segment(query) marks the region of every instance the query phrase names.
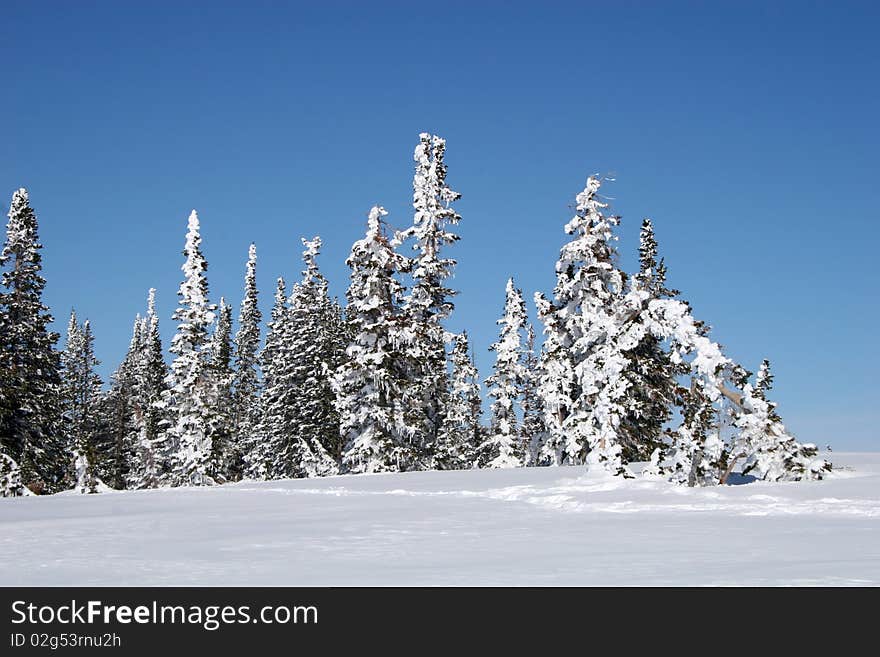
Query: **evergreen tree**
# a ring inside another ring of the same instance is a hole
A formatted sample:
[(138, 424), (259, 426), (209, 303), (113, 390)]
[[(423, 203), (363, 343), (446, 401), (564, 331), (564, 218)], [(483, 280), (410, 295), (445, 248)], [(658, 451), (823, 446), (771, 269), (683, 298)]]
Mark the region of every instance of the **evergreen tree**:
[(437, 454), (436, 464), (439, 469), (468, 469), (474, 466), (477, 448), (482, 442), (480, 385), (478, 381), (478, 372), (471, 356), (467, 332), (465, 331), (455, 337), (451, 357), (452, 365), (447, 410), (441, 430), (440, 447)]
[(335, 397), (330, 381), (331, 375), (341, 365), (345, 346), (341, 310), (327, 295), (327, 282), (319, 270), (316, 260), (321, 244), (320, 238), (302, 241), (305, 247), (303, 258), (306, 265), (302, 281), (294, 286), (286, 305), (278, 309), (278, 320), (274, 315), (266, 347), (268, 360), (264, 365), (265, 379), (260, 432), (265, 443), (256, 459), (265, 463), (267, 477), (273, 478), (321, 476), (338, 472), (335, 449), (341, 458), (339, 418), (334, 405)]
[(284, 385), (282, 378), (282, 370), (284, 363), (283, 342), (287, 328), (288, 309), (285, 279), (278, 277), (265, 345), (259, 357), (263, 374), (262, 391), (258, 401), (257, 422), (253, 432), (247, 439), (244, 445), (245, 476), (256, 479), (267, 479), (271, 474), (272, 446), (282, 439), (284, 428), (284, 407), (282, 396)]
[(619, 330), (618, 304), (626, 284), (626, 276), (615, 266), (616, 252), (612, 244), (614, 227), (620, 221), (617, 216), (606, 216), (603, 211), (607, 206), (599, 197), (600, 180), (590, 176), (585, 188), (577, 197), (577, 213), (564, 229), (574, 238), (562, 248), (556, 268), (557, 280), (552, 303), (539, 294), (535, 296), (539, 314), (545, 325), (546, 340), (542, 356), (540, 389), (548, 428), (548, 436), (543, 447), (545, 457), (555, 464), (589, 463), (599, 465), (612, 474), (628, 474), (622, 463), (617, 428), (626, 411), (625, 399), (628, 383), (623, 375), (627, 362), (624, 351), (633, 346), (617, 339)]
[(831, 470), (831, 464), (817, 456), (818, 451), (815, 445), (807, 443), (799, 443), (786, 431), (776, 410), (776, 404), (768, 400), (767, 393), (772, 387), (773, 380), (769, 361), (765, 359), (760, 367), (754, 387), (747, 383), (743, 386), (743, 402), (741, 411), (735, 415), (734, 426), (740, 431), (733, 441), (733, 453), (741, 449), (746, 458), (742, 472), (768, 481), (797, 480), (806, 478), (821, 479)]
[(445, 285), (446, 280), (452, 276), (455, 260), (441, 257), (443, 247), (454, 243), (460, 238), (449, 230), (449, 226), (458, 224), (461, 217), (451, 206), (461, 196), (446, 185), (447, 168), (444, 162), (445, 140), (423, 132), (414, 153), (415, 171), (413, 186), (414, 221), (412, 226), (398, 235), (397, 242), (413, 238), (413, 248), (417, 253), (410, 266), (413, 284), (404, 301), (403, 314), (407, 330), (398, 332), (398, 340), (409, 370), (407, 377), (406, 403), (409, 413), (406, 423), (418, 429), (412, 440), (412, 457), (402, 468), (409, 469), (431, 468), (445, 412), (447, 381), (446, 333), (442, 324), (454, 308), (451, 298), (456, 292)]
[(137, 372), (139, 356), (143, 347), (144, 322), (139, 313), (134, 322), (129, 348), (121, 364), (111, 376), (110, 389), (101, 401), (101, 426), (96, 441), (96, 449), (98, 453), (98, 476), (108, 485), (116, 489), (128, 488), (132, 482), (133, 473), (138, 467), (136, 444), (139, 418), (137, 402), (139, 395)]
[(76, 450), (76, 433), (72, 425), (72, 417), (74, 413), (74, 407), (77, 402), (76, 356), (81, 348), (81, 328), (76, 315), (75, 309), (71, 309), (67, 327), (65, 347), (59, 354), (60, 370), (59, 397), (59, 408), (62, 416), (63, 438), (69, 457), (70, 467), (65, 474), (65, 488), (72, 488), (72, 478), (74, 474), (72, 466), (74, 457), (69, 455)]
[(0, 452), (0, 497), (17, 497), (31, 494), (29, 490), (23, 485), (21, 477), (21, 471), (18, 465), (11, 457), (4, 453)]
[(512, 278), (507, 281), (504, 314), (497, 322), (501, 327), (499, 340), (489, 348), (496, 353), (494, 372), (486, 381), (489, 397), (493, 399), (491, 407), (492, 416), (488, 439), (480, 446), (477, 464), (481, 467), (503, 468), (521, 466), (525, 463), (526, 449), (520, 429), (515, 409), (524, 377), (522, 361), (523, 348), (522, 335), (526, 322), (526, 310), (521, 291), (514, 286), (514, 282)]
[(547, 464), (540, 457), (541, 446), (546, 436), (546, 430), (544, 422), (544, 410), (538, 387), (541, 375), (539, 358), (535, 348), (535, 333), (533, 327), (530, 322), (527, 326), (527, 339), (522, 361), (522, 378), (520, 392), (520, 406), (522, 414), (522, 426), (521, 431), (523, 443), (526, 449), (525, 465), (533, 466)]
[(38, 238), (37, 218), (29, 203), (27, 190), (21, 188), (13, 194), (7, 225), (5, 245), (0, 255), (2, 286), (0, 290), (0, 450), (18, 465), (22, 483), (35, 492), (54, 492), (62, 488), (67, 468), (67, 453), (59, 424), (61, 414), (59, 404), (60, 365), (59, 355), (54, 348), (59, 336), (48, 328), (53, 319), (42, 299), (45, 281), (41, 274), (41, 245)]
[(137, 386), (139, 411), (138, 434), (136, 445), (137, 460), (136, 486), (142, 488), (155, 488), (170, 469), (170, 464), (167, 458), (168, 447), (164, 442), (166, 438), (163, 428), (166, 422), (165, 400), (167, 393), (166, 381), (168, 374), (168, 369), (163, 356), (163, 350), (159, 328), (159, 318), (155, 308), (155, 289), (151, 288), (148, 294), (148, 305), (143, 334), (142, 350), (137, 371), (138, 382)]
[[(624, 375), (629, 384), (624, 402), (627, 410), (617, 429), (625, 461), (646, 460), (661, 444), (661, 438), (664, 426), (671, 418), (677, 384), (675, 376), (681, 372), (672, 362), (670, 352), (664, 348), (663, 339), (646, 330), (638, 341), (636, 347), (624, 353), (628, 362)], [(647, 304), (656, 299), (672, 298), (678, 292), (665, 287), (666, 267), (662, 260), (657, 260), (657, 245), (651, 220), (644, 219), (640, 233), (639, 273), (633, 277), (633, 287), (644, 293), (643, 303)], [(641, 321), (641, 313), (634, 321)]]
[(211, 387), (211, 408), (213, 412), (211, 419), (211, 460), (209, 474), (216, 482), (226, 481), (234, 458), (233, 449), (233, 400), (232, 383), (233, 379), (232, 360), (232, 307), (221, 297), (215, 330), (211, 338), (209, 350), (209, 362), (206, 375)]
[(99, 484), (96, 441), (99, 425), (99, 410), (102, 382), (94, 369), (100, 364), (94, 354), (94, 340), (88, 319), (80, 326), (73, 311), (69, 322), (66, 348), (62, 356), (62, 406), (71, 463), (75, 464), (76, 488), (80, 493), (96, 493)]
[(233, 434), (230, 465), (230, 478), (235, 481), (241, 478), (245, 465), (245, 454), (259, 419), (258, 402), (260, 387), (258, 357), (260, 342), (260, 324), (262, 317), (258, 304), (258, 291), (256, 283), (256, 246), (250, 244), (245, 279), (245, 292), (239, 315), (239, 328), (235, 338), (235, 362), (233, 386)]
[(366, 236), (354, 244), (346, 263), (351, 270), (347, 299), (347, 313), (353, 336), (346, 350), (347, 359), (337, 368), (332, 380), (342, 437), (345, 443), (341, 469), (353, 473), (394, 471), (399, 469), (401, 461), (406, 462), (409, 438), (414, 432), (406, 423), (406, 415), (403, 403), (404, 370), (395, 339), (400, 318), (399, 311), (403, 289), (396, 276), (406, 261), (393, 248), (383, 229), (383, 217), (388, 214), (382, 207), (374, 206), (369, 214)]
[(713, 402), (715, 398), (708, 383), (702, 377), (696, 376), (691, 379), (690, 387), (679, 390), (682, 401), (682, 423), (672, 435), (672, 444), (661, 466), (672, 482), (692, 486), (714, 485), (719, 482), (726, 459), (725, 446), (720, 437), (716, 418), (717, 412)]
[(328, 298), (328, 285), (316, 262), (322, 241), (316, 237), (311, 240), (303, 239), (305, 268), (302, 280), (294, 287), (290, 297), (286, 331), (282, 334), (283, 363), (281, 377), (283, 391), (285, 428), (275, 454), (273, 469), (277, 477), (320, 476), (337, 472), (341, 457), (339, 417), (334, 404), (335, 398), (330, 381), (331, 374), (341, 365), (345, 347), (343, 332), (338, 325), (342, 321), (341, 310)]
[(172, 341), (170, 350), (175, 356), (167, 379), (168, 389), (166, 399), (171, 421), (168, 434), (172, 457), (171, 482), (175, 485), (199, 485), (212, 484), (210, 460), (212, 454), (213, 386), (208, 372), (210, 355), (208, 329), (213, 320), (215, 307), (208, 301), (207, 264), (200, 250), (201, 239), (198, 214), (193, 210), (188, 221), (188, 230), (184, 251), (185, 261), (182, 267), (184, 278), (178, 293), (180, 303), (172, 318), (179, 322), (177, 331)]

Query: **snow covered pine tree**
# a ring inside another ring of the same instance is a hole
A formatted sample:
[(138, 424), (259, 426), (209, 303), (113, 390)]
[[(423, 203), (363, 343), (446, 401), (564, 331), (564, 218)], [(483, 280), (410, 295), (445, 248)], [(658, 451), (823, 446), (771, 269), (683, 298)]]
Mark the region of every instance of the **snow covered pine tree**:
[(408, 442), (416, 430), (406, 425), (406, 409), (404, 405), (405, 364), (397, 347), (396, 337), (401, 319), (400, 310), (403, 288), (395, 276), (405, 266), (405, 259), (395, 251), (384, 230), (383, 217), (388, 214), (381, 206), (374, 206), (369, 213), (366, 236), (354, 243), (346, 263), (351, 270), (347, 299), (347, 314), (353, 337), (346, 350), (347, 359), (337, 368), (332, 380), (340, 422), (340, 431), (345, 442), (342, 469), (351, 473), (394, 471), (400, 469), (401, 460), (406, 460)]
[(250, 244), (245, 279), (245, 291), (239, 314), (239, 328), (235, 338), (235, 361), (233, 385), (233, 421), (229, 471), (230, 478), (234, 481), (240, 479), (246, 466), (245, 454), (258, 422), (258, 401), (260, 390), (258, 355), (260, 343), (260, 324), (262, 317), (258, 304), (258, 291), (256, 283), (256, 269), (257, 257), (255, 244)]
[(288, 324), (288, 309), (285, 279), (278, 277), (271, 318), (268, 324), (266, 341), (259, 358), (263, 376), (261, 393), (257, 401), (257, 418), (253, 431), (247, 438), (243, 447), (244, 465), (244, 475), (249, 478), (260, 479), (272, 478), (272, 469), (273, 451), (283, 438), (285, 427), (285, 416), (283, 399), (285, 390), (283, 371), (286, 361), (283, 343)]
[(179, 288), (179, 306), (172, 317), (179, 323), (169, 351), (175, 355), (167, 381), (166, 401), (172, 425), (167, 430), (172, 463), (170, 475), (171, 485), (206, 485), (215, 483), (210, 475), (212, 448), (212, 407), (213, 391), (208, 369), (210, 355), (208, 329), (214, 319), (214, 307), (208, 300), (208, 283), (205, 275), (207, 264), (200, 248), (201, 241), (198, 215), (194, 209), (188, 218), (188, 229), (184, 251), (185, 261), (182, 267), (184, 279)]
[[(625, 399), (626, 415), (620, 420), (619, 433), (624, 460), (629, 461), (647, 460), (655, 450), (661, 446), (661, 435), (666, 424), (671, 418), (673, 405), (678, 387), (675, 375), (684, 373), (672, 362), (670, 350), (665, 347), (663, 340), (649, 332), (645, 332), (634, 348), (624, 353), (628, 362), (624, 375), (629, 385)], [(658, 261), (658, 249), (651, 220), (645, 218), (640, 231), (639, 271), (632, 279), (632, 286), (646, 292), (649, 299), (671, 298), (677, 295), (677, 291), (666, 288), (666, 267), (662, 259)], [(633, 320), (639, 322), (641, 314)]]
[(54, 319), (41, 299), (46, 280), (41, 276), (42, 262), (36, 215), (30, 205), (27, 189), (21, 188), (14, 192), (8, 216), (5, 244), (0, 255), (2, 286), (0, 290), (0, 449), (6, 456), (4, 467), (34, 492), (55, 492), (63, 488), (67, 469), (67, 454), (60, 427), (61, 413), (59, 403), (60, 365), (59, 354), (54, 348), (59, 336), (48, 328)]
[(94, 369), (100, 364), (94, 354), (94, 339), (88, 319), (81, 326), (77, 322), (76, 314), (72, 310), (68, 327), (66, 347), (62, 355), (62, 406), (71, 466), (75, 473), (75, 489), (81, 493), (97, 493), (99, 485), (96, 440), (98, 432), (102, 382)]
[(478, 449), (478, 466), (497, 468), (519, 467), (525, 464), (526, 446), (519, 426), (515, 408), (525, 375), (522, 363), (522, 335), (526, 320), (526, 310), (521, 291), (515, 287), (512, 277), (507, 282), (503, 317), (496, 322), (501, 326), (499, 340), (489, 347), (496, 355), (493, 374), (485, 381), (489, 397), (493, 399), (491, 407), (491, 423), (487, 439)]
[(534, 296), (539, 316), (544, 323), (546, 339), (541, 361), (540, 390), (549, 434), (542, 448), (543, 456), (554, 464), (590, 464), (600, 466), (612, 474), (629, 474), (623, 465), (618, 427), (626, 412), (625, 400), (628, 384), (623, 374), (628, 362), (624, 354), (627, 345), (618, 341), (618, 306), (627, 278), (615, 265), (616, 252), (611, 243), (614, 238), (612, 230), (619, 220), (617, 216), (607, 216), (602, 212), (608, 205), (601, 201), (598, 192), (601, 184), (598, 178), (591, 176), (582, 192), (578, 194), (576, 214), (564, 228), (574, 238), (562, 248), (556, 267), (557, 279), (553, 303), (539, 293)]
[(450, 378), (446, 412), (441, 429), (441, 437), (436, 458), (437, 469), (468, 469), (475, 466), (478, 448), (483, 443), (484, 433), (481, 423), (481, 401), (479, 375), (470, 348), (467, 331), (454, 337), (451, 359), (452, 371)]
[(415, 211), (413, 225), (396, 236), (395, 243), (400, 244), (411, 238), (415, 241), (412, 248), (417, 252), (406, 272), (412, 275), (413, 285), (403, 304), (405, 330), (398, 332), (399, 345), (407, 362), (408, 370), (405, 407), (409, 410), (408, 424), (416, 428), (411, 444), (411, 452), (400, 466), (406, 470), (433, 468), (445, 410), (448, 385), (446, 345), (448, 336), (442, 325), (454, 308), (451, 298), (456, 292), (445, 285), (445, 281), (452, 276), (456, 260), (440, 257), (443, 247), (454, 243), (460, 238), (447, 228), (460, 222), (461, 217), (451, 206), (461, 196), (446, 185), (447, 168), (444, 161), (446, 143), (442, 138), (422, 132), (414, 153), (413, 206)]
[(533, 326), (529, 322), (527, 329), (526, 346), (522, 356), (523, 376), (520, 392), (520, 404), (522, 411), (522, 437), (527, 450), (525, 465), (532, 466), (548, 464), (540, 455), (542, 445), (546, 438), (546, 427), (544, 421), (544, 410), (538, 387), (541, 376), (540, 360), (535, 347), (535, 334)]
[(311, 240), (303, 239), (305, 268), (302, 280), (294, 286), (286, 305), (278, 309), (278, 319), (273, 310), (273, 321), (266, 347), (270, 360), (263, 366), (266, 373), (261, 431), (266, 441), (263, 453), (266, 458), (267, 475), (271, 478), (322, 476), (339, 472), (334, 450), (341, 440), (330, 375), (341, 364), (345, 346), (341, 310), (327, 295), (328, 285), (316, 262), (322, 241), (317, 237)]

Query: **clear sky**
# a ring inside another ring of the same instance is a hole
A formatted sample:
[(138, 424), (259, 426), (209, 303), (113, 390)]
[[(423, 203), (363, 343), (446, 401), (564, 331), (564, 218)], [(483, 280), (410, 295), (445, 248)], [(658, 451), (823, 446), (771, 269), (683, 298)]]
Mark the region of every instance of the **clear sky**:
[(369, 206), (381, 202), (399, 227), (411, 222), (412, 150), (422, 130), (446, 136), (450, 185), (461, 193), (461, 241), (448, 252), (459, 261), (453, 286), (461, 291), (449, 328), (471, 332), (482, 376), (488, 375), (506, 278), (513, 274), (529, 300), (535, 290), (549, 291), (575, 196), (590, 173), (611, 174), (617, 181), (604, 187), (623, 219), (620, 233), (621, 266), (631, 271), (636, 261), (638, 225), (652, 216), (671, 280), (731, 355), (753, 370), (765, 356), (775, 365), (778, 408), (795, 436), (842, 449), (880, 449), (877, 328), (880, 117), (880, 11), (876, 3), (784, 2), (442, 2), (66, 2), (4, 1), (0, 13), (0, 145), (0, 190), (7, 200), (18, 186), (28, 187), (41, 224), (48, 301), (62, 331), (71, 307), (92, 321), (105, 378), (125, 353), (135, 312), (143, 311), (148, 287), (156, 286), (164, 339), (170, 339), (187, 217), (193, 207), (199, 211), (212, 296), (240, 302), (248, 243), (257, 242), (262, 308), (268, 313), (276, 276), (299, 277), (300, 236), (321, 235), (326, 245), (320, 262), (336, 295), (345, 295), (349, 245), (362, 235)]

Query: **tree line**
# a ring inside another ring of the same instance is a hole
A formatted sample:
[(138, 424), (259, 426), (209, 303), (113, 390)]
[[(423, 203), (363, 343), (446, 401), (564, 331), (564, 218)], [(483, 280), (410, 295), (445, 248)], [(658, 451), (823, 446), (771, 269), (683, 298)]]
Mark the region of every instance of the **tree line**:
[(831, 468), (812, 445), (798, 442), (785, 428), (768, 394), (773, 383), (768, 360), (754, 374), (725, 355), (677, 291), (669, 288), (651, 220), (641, 225), (638, 272), (630, 275), (618, 268), (614, 229), (619, 222), (600, 193), (602, 180), (592, 175), (576, 198), (576, 214), (564, 227), (570, 240), (561, 248), (552, 297), (533, 295), (544, 338), (539, 347), (522, 292), (511, 277), (507, 282), (492, 374), (483, 381), (491, 407), (488, 423), (483, 423), (481, 383), (466, 332), (454, 335), (445, 328), (456, 292), (447, 285), (457, 263), (445, 253), (460, 237), (453, 231), (461, 218), (453, 206), (461, 196), (446, 183), (445, 140), (423, 132), (414, 151), (413, 220), (409, 228), (394, 230), (381, 206), (370, 209), (364, 237), (354, 243), (346, 262), (351, 274), (344, 306), (331, 296), (318, 263), (322, 239), (303, 239), (303, 271), (294, 283), (277, 278), (271, 315), (264, 328), (258, 302), (256, 246), (250, 244), (236, 331), (232, 306), (224, 299), (211, 303), (197, 211), (189, 215), (170, 364), (165, 361), (153, 289), (149, 290), (145, 312), (134, 319), (129, 349), (106, 387), (97, 374), (92, 326), (72, 312), (62, 350), (45, 304), (37, 219), (25, 188), (14, 192), (0, 264), (0, 494), (9, 496), (66, 490), (135, 489), (352, 473), (587, 464), (615, 476), (632, 477), (631, 461), (648, 461), (644, 474), (691, 486), (725, 483), (734, 470), (772, 481), (823, 477)]

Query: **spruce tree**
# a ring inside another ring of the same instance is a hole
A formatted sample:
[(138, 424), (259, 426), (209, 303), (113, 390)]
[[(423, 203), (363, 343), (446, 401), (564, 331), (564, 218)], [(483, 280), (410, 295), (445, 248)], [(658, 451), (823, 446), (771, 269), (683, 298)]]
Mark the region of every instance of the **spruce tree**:
[(320, 476), (337, 472), (341, 458), (339, 417), (334, 404), (335, 398), (330, 381), (331, 374), (341, 365), (345, 347), (343, 332), (338, 325), (342, 320), (340, 308), (328, 298), (328, 285), (316, 262), (322, 242), (318, 236), (311, 240), (301, 239), (304, 246), (303, 259), (306, 266), (302, 280), (295, 285), (288, 301), (287, 325), (282, 337), (282, 362), (281, 375), (284, 430), (277, 438), (279, 444), (275, 451), (273, 468), (276, 477)]
[(155, 307), (155, 288), (150, 288), (148, 295), (148, 305), (143, 335), (142, 351), (137, 370), (137, 381), (138, 404), (140, 417), (136, 447), (138, 467), (136, 485), (141, 488), (156, 488), (169, 469), (168, 448), (164, 441), (166, 437), (163, 428), (167, 422), (165, 402), (166, 397), (168, 369), (163, 356), (163, 350), (159, 328), (159, 319)]
[(347, 314), (353, 336), (346, 349), (346, 358), (333, 375), (332, 383), (336, 398), (336, 408), (340, 418), (340, 431), (345, 444), (341, 470), (352, 473), (394, 471), (399, 469), (401, 460), (405, 461), (409, 438), (415, 432), (407, 426), (403, 395), (406, 371), (395, 339), (399, 326), (400, 317), (399, 310), (404, 288), (395, 276), (404, 266), (405, 259), (396, 252), (384, 231), (383, 218), (388, 213), (381, 206), (374, 206), (369, 213), (366, 236), (354, 243), (346, 263), (351, 270), (347, 298)]
[(726, 458), (725, 446), (720, 437), (716, 418), (715, 397), (708, 382), (700, 376), (693, 376), (689, 387), (680, 389), (682, 412), (682, 422), (672, 435), (672, 443), (662, 464), (663, 471), (672, 482), (691, 486), (713, 485), (719, 483)]
[(0, 497), (17, 497), (31, 494), (30, 490), (22, 484), (21, 471), (18, 465), (11, 457), (4, 453), (0, 452)]
[(413, 184), (414, 221), (412, 226), (398, 235), (397, 242), (413, 239), (413, 248), (417, 253), (411, 263), (412, 287), (404, 302), (403, 320), (409, 329), (398, 336), (409, 367), (406, 405), (410, 410), (407, 424), (418, 428), (412, 440), (413, 454), (405, 469), (432, 468), (440, 430), (446, 410), (447, 374), (446, 337), (443, 324), (454, 308), (451, 298), (457, 293), (446, 286), (446, 280), (452, 276), (456, 260), (441, 257), (443, 247), (457, 242), (460, 237), (449, 230), (449, 226), (458, 224), (461, 218), (451, 205), (461, 196), (446, 185), (447, 169), (444, 159), (446, 143), (442, 138), (422, 132), (414, 153), (415, 169)]
[(233, 430), (229, 478), (236, 480), (241, 478), (245, 465), (245, 454), (259, 419), (258, 402), (260, 387), (258, 355), (260, 343), (260, 326), (262, 315), (258, 306), (258, 291), (256, 283), (256, 266), (257, 258), (255, 244), (250, 244), (245, 279), (245, 291), (239, 314), (239, 328), (235, 338), (235, 361), (233, 385)]
[(338, 471), (335, 449), (341, 458), (339, 418), (335, 406), (335, 397), (330, 381), (331, 376), (341, 364), (345, 347), (341, 310), (327, 295), (328, 284), (316, 264), (321, 244), (320, 237), (309, 240), (302, 239), (305, 249), (302, 256), (306, 266), (301, 282), (294, 285), (286, 304), (280, 306), (277, 302), (264, 353), (264, 388), (261, 406), (260, 432), (263, 443), (254, 458), (257, 468), (264, 468), (268, 478), (308, 477), (332, 474)]
[(209, 379), (212, 415), (210, 423), (211, 453), (209, 475), (214, 481), (221, 482), (226, 481), (234, 458), (233, 450), (233, 402), (232, 383), (233, 379), (232, 360), (232, 308), (221, 296), (216, 325), (209, 346), (209, 360), (205, 375)]
[(143, 346), (144, 322), (139, 313), (134, 322), (129, 348), (122, 362), (111, 376), (110, 389), (102, 399), (101, 408), (101, 429), (95, 445), (98, 452), (99, 477), (109, 486), (116, 489), (135, 487), (133, 480), (138, 467), (137, 437), (140, 418), (138, 404), (139, 393), (137, 375), (138, 363)]
[(171, 424), (168, 431), (172, 460), (171, 483), (175, 485), (202, 485), (214, 483), (210, 475), (212, 449), (213, 391), (208, 369), (210, 365), (208, 330), (213, 320), (215, 307), (208, 301), (207, 264), (200, 248), (201, 241), (198, 215), (194, 209), (190, 215), (184, 251), (185, 262), (182, 267), (184, 278), (178, 293), (179, 305), (173, 316), (178, 323), (177, 331), (172, 340), (170, 351), (175, 355), (168, 378), (166, 398)]
[(562, 248), (556, 268), (557, 278), (553, 303), (538, 294), (536, 298), (539, 314), (545, 325), (546, 340), (542, 356), (540, 389), (548, 427), (548, 437), (543, 447), (545, 457), (555, 464), (594, 463), (612, 474), (628, 474), (623, 466), (617, 428), (626, 411), (625, 400), (628, 384), (622, 373), (628, 362), (623, 352), (632, 346), (618, 339), (620, 298), (625, 289), (626, 277), (615, 265), (616, 251), (613, 245), (613, 228), (620, 218), (603, 213), (608, 204), (599, 200), (599, 178), (589, 177), (585, 188), (577, 197), (577, 213), (564, 229), (574, 238)]
[(493, 374), (486, 380), (488, 395), (493, 401), (491, 405), (491, 422), (488, 439), (479, 447), (478, 460), (479, 467), (505, 468), (523, 466), (526, 456), (526, 449), (516, 413), (519, 394), (524, 378), (522, 359), (523, 346), (522, 342), (523, 332), (526, 322), (526, 310), (521, 291), (515, 287), (514, 282), (511, 278), (507, 280), (504, 314), (497, 322), (501, 327), (499, 338), (490, 348), (496, 355)]
[[(646, 460), (661, 444), (661, 438), (664, 426), (671, 418), (677, 384), (675, 376), (681, 372), (671, 360), (671, 354), (664, 346), (663, 340), (655, 334), (645, 331), (634, 348), (624, 353), (628, 362), (624, 375), (629, 384), (625, 400), (626, 414), (621, 420), (618, 429), (624, 461)], [(666, 288), (666, 268), (663, 261), (657, 259), (658, 249), (651, 220), (646, 218), (641, 226), (639, 256), (640, 268), (632, 282), (634, 289), (643, 293), (644, 297), (643, 303), (648, 304), (653, 300), (675, 297), (677, 291)], [(641, 321), (641, 314), (634, 321)]]
[(525, 465), (532, 466), (547, 464), (540, 456), (541, 447), (546, 435), (543, 404), (538, 389), (541, 374), (539, 357), (535, 347), (535, 333), (533, 327), (530, 322), (527, 326), (526, 346), (522, 358), (522, 378), (520, 392), (520, 405), (522, 416), (522, 426), (521, 431), (523, 443), (526, 449)]
[(94, 339), (89, 321), (78, 324), (75, 312), (71, 312), (66, 347), (62, 355), (62, 407), (69, 448), (69, 461), (75, 465), (76, 489), (82, 493), (98, 493), (98, 455), (96, 440), (98, 432), (102, 382), (95, 369), (100, 364), (94, 354)]
[(478, 372), (471, 355), (467, 331), (454, 337), (451, 359), (452, 363), (452, 372), (450, 376), (447, 409), (441, 431), (440, 447), (437, 454), (436, 465), (438, 469), (468, 469), (474, 466), (478, 447), (482, 442), (480, 385), (478, 381)]
[(36, 215), (30, 205), (27, 191), (23, 188), (14, 192), (9, 212), (5, 242), (0, 257), (2, 284), (0, 291), (0, 450), (17, 464), (23, 484), (36, 492), (54, 492), (62, 488), (67, 468), (67, 455), (60, 425), (61, 410), (59, 406), (60, 358), (54, 347), (59, 335), (49, 330), (53, 317), (41, 300), (46, 280), (41, 276), (42, 262)]
[(815, 445), (808, 443), (799, 443), (786, 431), (776, 410), (776, 404), (770, 401), (767, 394), (772, 387), (773, 381), (769, 361), (764, 359), (758, 372), (754, 386), (748, 383), (743, 386), (742, 408), (735, 414), (734, 425), (739, 432), (733, 439), (733, 454), (741, 450), (746, 459), (742, 469), (742, 474), (751, 474), (760, 479), (771, 481), (810, 479), (822, 479), (831, 469), (831, 464), (818, 457), (818, 451)]
[(284, 365), (283, 342), (288, 323), (288, 307), (285, 281), (280, 276), (277, 280), (274, 302), (264, 347), (259, 357), (263, 375), (262, 390), (258, 402), (257, 421), (252, 434), (248, 436), (243, 446), (245, 476), (255, 479), (268, 479), (271, 475), (272, 447), (282, 439), (285, 428), (284, 417), (282, 369)]

